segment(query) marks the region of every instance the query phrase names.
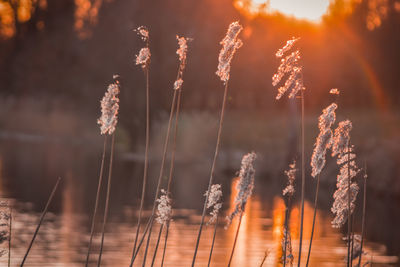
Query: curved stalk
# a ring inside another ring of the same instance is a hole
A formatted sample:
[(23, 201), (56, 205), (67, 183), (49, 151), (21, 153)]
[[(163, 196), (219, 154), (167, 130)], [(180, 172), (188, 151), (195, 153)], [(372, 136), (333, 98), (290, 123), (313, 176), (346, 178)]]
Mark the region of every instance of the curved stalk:
[(222, 129), (224, 118), (225, 109), (228, 89), (228, 80), (225, 85), (224, 94), (221, 110), (221, 112), (218, 130), (215, 152), (212, 165), (210, 174), (209, 183), (205, 200), (200, 224), (197, 238), (196, 245), (192, 262), (192, 267), (194, 267), (198, 249), (201, 235), (205, 217), (209, 195), (211, 190), (211, 186), (212, 186), (215, 169), (217, 157), (218, 157), (221, 138)]

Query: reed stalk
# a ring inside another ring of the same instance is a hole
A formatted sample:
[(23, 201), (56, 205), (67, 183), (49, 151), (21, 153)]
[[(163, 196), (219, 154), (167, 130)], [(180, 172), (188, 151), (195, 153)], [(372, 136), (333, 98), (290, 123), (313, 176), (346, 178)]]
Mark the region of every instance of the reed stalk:
[(218, 225), (218, 216), (217, 216), (214, 227), (214, 230), (212, 242), (210, 252), (208, 263), (208, 267), (210, 267), (212, 256), (213, 251), (215, 242), (217, 229)]
[(165, 237), (164, 244), (163, 254), (162, 256), (161, 267), (165, 266), (164, 265), (165, 256), (166, 252), (167, 240), (168, 240), (169, 232), (170, 223), (168, 221), (167, 225)]
[(236, 245), (239, 232), (241, 224), (242, 218), (244, 211), (243, 209), (242, 212), (240, 214), (238, 225), (236, 231), (234, 242), (230, 256), (230, 258), (227, 266), (230, 267), (231, 265), (232, 260), (233, 258), (234, 252)]
[(87, 267), (89, 262), (90, 253), (94, 232), (95, 224), (95, 220), (97, 212), (100, 194), (102, 181), (104, 166), (106, 148), (107, 140), (107, 135), (104, 135), (104, 140), (102, 156), (101, 162), (100, 171), (97, 190), (95, 203), (92, 220), (91, 225), (91, 229), (89, 242), (85, 266)]
[(97, 266), (99, 267), (101, 264), (102, 255), (104, 242), (105, 234), (105, 227), (107, 222), (109, 209), (109, 204), (111, 188), (112, 172), (112, 168), (114, 152), (115, 137), (115, 133), (113, 133), (112, 136), (111, 145), (110, 158), (109, 165), (108, 180), (107, 187), (106, 200), (102, 227), (101, 238), (100, 248)]
[(262, 267), (263, 266), (265, 261), (267, 258), (269, 254), (269, 250), (267, 250), (264, 255), (263, 259), (259, 267)]
[(284, 229), (286, 230), (286, 234), (284, 236), (284, 248), (283, 263), (283, 267), (286, 267), (286, 263), (287, 245), (287, 238), (289, 229), (290, 211), (291, 203), (291, 199), (289, 196), (288, 200), (285, 215), (285, 222)]
[(304, 89), (301, 89), (301, 209), (300, 218), (301, 216), (300, 223), (300, 229), (299, 246), (298, 267), (300, 267), (301, 259), (302, 245), (303, 233), (304, 213), (305, 181), (305, 134), (304, 109), (305, 111), (304, 104)]
[[(166, 157), (170, 136), (172, 120), (175, 109), (177, 94), (177, 90), (174, 90), (172, 103), (171, 106), (167, 132), (164, 142), (163, 153), (158, 180), (158, 182), (154, 200), (153, 205), (152, 213), (150, 219), (149, 231), (147, 236), (147, 240), (146, 247), (144, 255), (143, 262), (142, 266), (145, 266), (147, 255), (151, 237), (152, 228), (154, 220), (154, 217), (156, 209), (157, 199), (158, 199), (161, 187), (162, 179), (164, 172), (164, 168)], [(131, 267), (133, 263), (134, 262), (132, 262)]]
[(132, 257), (133, 257), (136, 251), (136, 249), (138, 238), (140, 231), (141, 222), (144, 203), (148, 173), (148, 162), (149, 160), (148, 155), (149, 151), (150, 129), (150, 106), (149, 73), (149, 68), (148, 65), (145, 69), (146, 83), (146, 118), (145, 141), (145, 157), (143, 177), (141, 197), (141, 199), (138, 218), (136, 230), (136, 234), (133, 248), (132, 253)]
[(50, 204), (54, 196), (60, 182), (61, 178), (62, 177), (59, 177), (51, 193), (44, 209), (39, 220), (39, 222), (37, 226), (33, 236), (20, 266), (23, 267), (24, 264), (27, 258), (32, 247), (39, 230), (41, 225), (48, 210)]
[(9, 231), (8, 246), (9, 251), (8, 256), (8, 267), (12, 266), (11, 265), (11, 246), (12, 230), (12, 206), (10, 209), (9, 227)]
[(350, 222), (351, 216), (351, 204), (350, 195), (351, 185), (350, 166), (350, 145), (348, 141), (347, 146), (347, 159), (348, 157), (347, 164), (347, 168), (348, 174), (347, 172), (348, 180), (348, 216), (347, 221), (348, 227), (347, 236), (348, 240), (347, 245), (347, 253), (348, 251), (347, 260), (347, 266), (350, 267), (351, 265), (351, 254), (350, 256), (351, 250), (351, 241), (350, 237), (351, 229), (351, 220)]
[(315, 226), (317, 210), (318, 202), (318, 198), (320, 182), (320, 174), (318, 174), (317, 179), (316, 191), (315, 196), (314, 205), (314, 209), (313, 218), (312, 227), (310, 239), (309, 248), (307, 258), (306, 267), (308, 267), (311, 253), (313, 237), (314, 235)]
[[(178, 122), (179, 118), (181, 101), (182, 93), (182, 88), (180, 88), (178, 93), (176, 109), (175, 116), (175, 121), (173, 139), (171, 155), (169, 174), (167, 189), (167, 194), (168, 196), (171, 192), (171, 187), (173, 175), (175, 159), (176, 149), (177, 138)], [(164, 245), (163, 252), (163, 256), (161, 265), (163, 265), (164, 260), (166, 251), (168, 235), (169, 227), (169, 223), (168, 221), (166, 232)], [(157, 246), (155, 251), (154, 254), (156, 254), (158, 246)], [(161, 226), (160, 231), (161, 232), (162, 231), (162, 227)], [(159, 232), (159, 237), (160, 239), (161, 235)], [(159, 240), (157, 240), (158, 244)]]
[(160, 225), (160, 230), (158, 236), (158, 237), (155, 248), (152, 260), (151, 267), (155, 266), (154, 265), (157, 253), (160, 241), (163, 228), (163, 224)]
[(137, 256), (142, 245), (144, 241), (144, 239), (149, 229), (150, 223), (150, 219), (146, 225), (145, 231), (144, 231), (140, 240), (137, 246), (137, 249), (134, 255), (132, 255), (131, 263), (132, 265)]
[(366, 213), (367, 192), (367, 167), (366, 162), (364, 168), (364, 173), (363, 198), (363, 204), (362, 223), (361, 237), (360, 248), (360, 253), (358, 262), (358, 266), (361, 266), (362, 253), (364, 237), (365, 233), (365, 229)]
[(208, 188), (203, 209), (201, 220), (198, 233), (194, 254), (191, 267), (194, 267), (198, 250), (201, 235), (206, 213), (208, 200), (212, 184), (213, 184), (213, 179), (215, 170), (216, 162), (219, 152), (220, 144), (221, 140), (221, 136), (224, 119), (225, 109), (227, 97), (228, 87), (228, 81), (226, 81), (225, 86), (223, 99), (222, 104), (218, 130), (216, 145), (214, 156), (211, 169)]

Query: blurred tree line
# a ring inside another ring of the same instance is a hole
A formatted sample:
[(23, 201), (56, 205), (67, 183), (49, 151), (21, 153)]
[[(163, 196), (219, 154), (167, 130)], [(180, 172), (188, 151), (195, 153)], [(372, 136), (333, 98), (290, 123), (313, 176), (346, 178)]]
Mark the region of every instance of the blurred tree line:
[(251, 16), (235, 8), (231, 0), (138, 0), (134, 1), (120, 0), (0, 0), (0, 32), (2, 37), (0, 43), (0, 84), (2, 97), (32, 97), (58, 101), (81, 112), (99, 113), (99, 101), (114, 73), (121, 75), (121, 120), (132, 136), (136, 135), (137, 129), (143, 125), (144, 99), (144, 78), (141, 68), (134, 65), (135, 54), (144, 45), (133, 30), (141, 25), (146, 25), (150, 31), (151, 53), (150, 79), (152, 92), (151, 107), (154, 115), (169, 108), (172, 88), (178, 66), (176, 34), (194, 39), (189, 45), (188, 65), (184, 77), (184, 109), (189, 110), (217, 110), (222, 96), (222, 86), (215, 73), (221, 41), (230, 22), (238, 19), (244, 26), (242, 37), (244, 44), (233, 61), (229, 108), (255, 111), (278, 110), (285, 105), (285, 101), (278, 103), (274, 101), (275, 91), (271, 85), (271, 78), (279, 62), (273, 55), (291, 36), (300, 36), (303, 59), (305, 83), (308, 91), (307, 106), (319, 110), (330, 101), (328, 92), (330, 88), (338, 88), (342, 91), (341, 105), (350, 108), (354, 106), (368, 108), (373, 107), (389, 109), (397, 106), (400, 101), (400, 77), (397, 73), (400, 63), (400, 14), (396, 8), (397, 1), (385, 0), (389, 8), (374, 27), (366, 23), (375, 7), (369, 2), (377, 0), (365, 0), (354, 6), (352, 13), (341, 12), (345, 1), (337, 0), (320, 26), (277, 15), (256, 14)]

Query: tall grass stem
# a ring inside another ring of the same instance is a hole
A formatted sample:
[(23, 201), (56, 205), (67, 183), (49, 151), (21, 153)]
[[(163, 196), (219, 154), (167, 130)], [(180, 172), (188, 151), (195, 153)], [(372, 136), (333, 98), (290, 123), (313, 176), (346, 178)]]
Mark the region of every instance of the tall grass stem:
[(97, 266), (99, 267), (101, 264), (102, 255), (104, 242), (105, 234), (105, 229), (108, 217), (109, 209), (109, 205), (111, 189), (112, 172), (112, 168), (114, 152), (115, 137), (115, 133), (112, 134), (111, 147), (109, 165), (108, 179), (107, 188), (106, 198), (104, 214), (103, 221), (101, 236), (101, 239), (100, 248)]
[(218, 226), (218, 216), (217, 216), (214, 227), (214, 230), (212, 242), (210, 252), (208, 263), (208, 267), (210, 267), (211, 263), (212, 255), (214, 247), (216, 236), (216, 234)]
[(212, 186), (215, 169), (217, 157), (218, 157), (220, 144), (221, 140), (222, 129), (224, 120), (225, 109), (227, 97), (228, 87), (228, 81), (226, 81), (225, 86), (223, 99), (222, 104), (219, 124), (215, 151), (211, 169), (208, 188), (203, 208), (203, 210), (200, 224), (193, 258), (191, 267), (194, 267), (200, 241), (202, 230), (204, 223), (209, 195), (211, 191), (211, 186)]
[(302, 89), (301, 92), (301, 202), (300, 227), (299, 248), (298, 263), (298, 267), (300, 267), (301, 261), (302, 245), (303, 233), (304, 213), (304, 209), (305, 187), (305, 125), (304, 112), (305, 114), (304, 99), (304, 89)]
[(361, 237), (360, 246), (360, 253), (358, 262), (358, 266), (361, 266), (362, 253), (364, 237), (365, 233), (365, 229), (366, 213), (367, 192), (367, 166), (365, 162), (364, 171), (364, 177), (363, 200), (363, 204), (362, 223)]
[(307, 258), (306, 267), (308, 267), (311, 253), (313, 237), (314, 235), (316, 218), (318, 203), (318, 199), (320, 183), (320, 174), (318, 174), (317, 178), (317, 182), (315, 196), (314, 206), (314, 210), (312, 226), (311, 234), (310, 239), (309, 248)]
[(104, 135), (103, 149), (101, 163), (99, 176), (98, 180), (98, 184), (94, 209), (93, 214), (91, 225), (90, 237), (89, 242), (85, 265), (86, 267), (88, 266), (91, 248), (94, 232), (95, 224), (95, 220), (97, 212), (100, 194), (101, 187), (103, 174), (104, 168), (105, 155), (107, 142), (107, 135), (108, 134)]
[(138, 238), (140, 231), (141, 221), (145, 195), (146, 189), (147, 180), (148, 172), (148, 163), (149, 159), (148, 155), (149, 151), (150, 127), (150, 106), (149, 73), (149, 68), (148, 65), (145, 69), (146, 83), (146, 118), (145, 141), (145, 157), (143, 177), (142, 186), (141, 199), (139, 211), (135, 239), (132, 254), (132, 259), (136, 251), (136, 249)]
[(231, 265), (231, 263), (233, 258), (234, 252), (236, 245), (238, 236), (240, 229), (242, 219), (244, 211), (242, 209), (242, 213), (241, 211), (238, 224), (236, 231), (234, 242), (230, 256), (230, 258), (227, 266), (230, 267)]
[(23, 267), (24, 264), (27, 258), (32, 247), (39, 230), (41, 225), (48, 210), (50, 204), (54, 196), (59, 184), (61, 180), (61, 177), (59, 177), (52, 191), (44, 209), (39, 220), (39, 222), (37, 226), (31, 241), (25, 254), (21, 264), (20, 266)]

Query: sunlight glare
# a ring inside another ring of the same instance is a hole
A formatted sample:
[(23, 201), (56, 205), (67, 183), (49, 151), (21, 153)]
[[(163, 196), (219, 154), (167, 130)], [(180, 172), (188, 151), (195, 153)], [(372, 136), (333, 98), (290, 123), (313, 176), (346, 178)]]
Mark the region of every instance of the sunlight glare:
[(254, 4), (259, 5), (266, 4), (266, 9), (267, 13), (271, 13), (278, 12), (284, 15), (291, 16), (300, 19), (305, 19), (311, 21), (317, 22), (321, 20), (322, 16), (327, 13), (330, 4), (330, 0), (305, 0), (301, 1), (297, 0), (252, 0)]

